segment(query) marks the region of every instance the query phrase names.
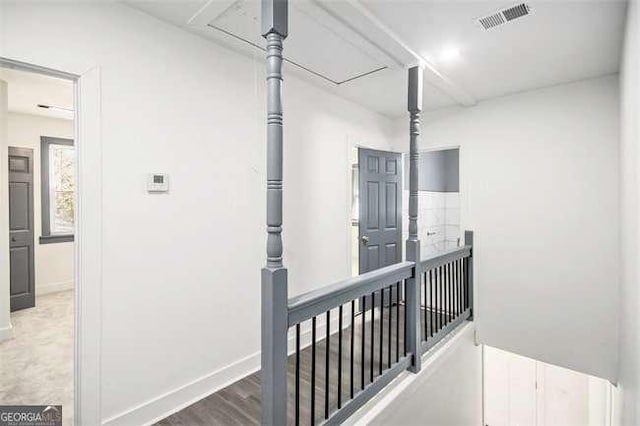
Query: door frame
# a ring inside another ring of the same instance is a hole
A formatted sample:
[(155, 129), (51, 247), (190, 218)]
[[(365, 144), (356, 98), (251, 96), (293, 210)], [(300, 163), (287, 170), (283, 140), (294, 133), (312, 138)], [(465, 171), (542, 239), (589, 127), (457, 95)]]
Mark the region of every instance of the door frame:
[[(101, 82), (100, 67), (94, 67), (77, 73), (50, 68), (0, 56), (0, 66), (65, 79), (74, 82), (74, 100), (75, 112), (74, 129), (76, 145), (76, 222), (74, 252), (74, 291), (75, 295), (74, 326), (74, 424), (101, 424), (101, 365), (100, 361), (101, 341), (102, 253), (102, 181)], [(9, 182), (0, 182), (4, 186)]]

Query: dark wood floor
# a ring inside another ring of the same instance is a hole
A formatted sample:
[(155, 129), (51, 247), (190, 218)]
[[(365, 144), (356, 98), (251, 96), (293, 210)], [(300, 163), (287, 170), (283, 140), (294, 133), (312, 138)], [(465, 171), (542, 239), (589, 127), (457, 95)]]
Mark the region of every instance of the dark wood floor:
[[(260, 372), (256, 372), (158, 422), (158, 426), (237, 425), (258, 425), (260, 421)], [(365, 313), (365, 334), (364, 363), (362, 363), (362, 315), (356, 315), (354, 331), (354, 389), (356, 393), (362, 386), (362, 375), (364, 366), (364, 384), (369, 384), (372, 365), (375, 379), (380, 373), (380, 317), (377, 309), (374, 324), (374, 343), (373, 364), (371, 355), (371, 310)], [(300, 424), (311, 424), (311, 347), (306, 347), (301, 351), (300, 374)], [(325, 417), (325, 384), (326, 338), (316, 343), (315, 423), (320, 424)], [(342, 404), (350, 399), (351, 383), (351, 326), (343, 328), (342, 345)], [(329, 413), (337, 411), (338, 367), (338, 333), (330, 335), (329, 354), (330, 369), (329, 392)], [(404, 356), (404, 312), (401, 305), (398, 316), (395, 304), (391, 310), (391, 359), (394, 363), (397, 357)], [(288, 360), (288, 424), (295, 424), (295, 355), (291, 355)], [(389, 309), (385, 307), (383, 318), (383, 348), (382, 361), (383, 371), (388, 369), (389, 353)], [(396, 350), (396, 317), (400, 317), (398, 342), (399, 354)], [(317, 326), (324, 324), (325, 316), (319, 316)], [(431, 315), (427, 315), (427, 330), (431, 327), (429, 319)], [(349, 324), (350, 320), (345, 319), (345, 324)], [(345, 311), (345, 317), (351, 315)], [(424, 325), (424, 310), (422, 316)]]

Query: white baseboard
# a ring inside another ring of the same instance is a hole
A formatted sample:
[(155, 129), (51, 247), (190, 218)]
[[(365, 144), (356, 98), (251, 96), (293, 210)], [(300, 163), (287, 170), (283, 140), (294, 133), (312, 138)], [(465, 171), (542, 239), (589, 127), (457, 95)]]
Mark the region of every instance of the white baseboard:
[(36, 285), (36, 296), (40, 296), (44, 295), (58, 292), (62, 291), (71, 290), (74, 288), (74, 283), (73, 279), (68, 281), (58, 282), (53, 283), (39, 284)]
[[(255, 353), (168, 392), (107, 419), (102, 422), (103, 425), (114, 426), (151, 425), (190, 405), (259, 370), (260, 366), (261, 351)], [(308, 327), (301, 331), (301, 349), (311, 344), (311, 331)], [(288, 338), (288, 349), (289, 355), (295, 351), (295, 331), (291, 329)], [(324, 339), (326, 323), (317, 323), (317, 340)], [(330, 326), (333, 332), (337, 331), (338, 321), (335, 314)]]
[(11, 324), (7, 326), (2, 328), (0, 328), (0, 342), (7, 340), (13, 337), (13, 328)]
[(102, 424), (111, 426), (122, 425), (150, 425), (198, 401), (244, 377), (251, 374), (260, 368), (260, 351), (253, 354), (166, 393), (103, 421)]

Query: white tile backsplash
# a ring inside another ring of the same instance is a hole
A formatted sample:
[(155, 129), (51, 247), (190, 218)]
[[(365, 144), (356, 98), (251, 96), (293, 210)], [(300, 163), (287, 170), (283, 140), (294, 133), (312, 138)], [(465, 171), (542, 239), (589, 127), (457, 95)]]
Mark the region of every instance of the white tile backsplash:
[(445, 221), (447, 225), (458, 225), (459, 227), (460, 221), (460, 209), (456, 208), (446, 208), (445, 211), (446, 221)]
[(445, 196), (445, 207), (448, 208), (459, 209), (460, 207), (460, 193), (446, 193)]
[[(419, 191), (418, 222), (418, 232), (421, 243), (421, 254), (423, 258), (433, 255), (439, 252), (457, 247), (460, 236), (460, 193), (444, 193)], [(408, 204), (409, 192), (405, 189), (403, 204), (403, 241), (408, 237)]]

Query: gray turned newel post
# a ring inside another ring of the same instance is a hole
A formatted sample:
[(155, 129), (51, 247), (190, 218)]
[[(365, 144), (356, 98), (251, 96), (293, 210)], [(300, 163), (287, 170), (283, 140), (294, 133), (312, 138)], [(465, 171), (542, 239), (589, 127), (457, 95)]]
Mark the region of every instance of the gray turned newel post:
[(420, 242), (418, 236), (418, 163), (419, 159), (418, 146), (420, 127), (420, 113), (422, 109), (422, 91), (423, 75), (421, 66), (416, 66), (409, 69), (408, 80), (408, 110), (410, 114), (410, 128), (409, 203), (409, 233), (406, 245), (406, 260), (415, 262), (414, 276), (406, 281), (406, 298), (408, 351), (414, 355), (410, 371), (417, 372), (421, 370), (421, 354), (420, 309), (421, 273), (419, 269), (420, 255)]
[(283, 248), (281, 235), (283, 204), (282, 190), (283, 170), (283, 142), (282, 97), (282, 44), (287, 35), (287, 0), (262, 0), (262, 34), (267, 41), (267, 233), (267, 265), (262, 269), (261, 316), (261, 405), (263, 425), (285, 425), (287, 406), (287, 352), (288, 306), (287, 271), (282, 262)]
[(471, 247), (471, 252), (470, 256), (466, 260), (467, 263), (466, 288), (468, 296), (468, 301), (470, 312), (469, 321), (473, 321), (474, 308), (474, 284), (473, 277), (474, 273), (473, 268), (473, 260), (474, 244), (473, 231), (465, 231), (464, 238), (464, 244)]

